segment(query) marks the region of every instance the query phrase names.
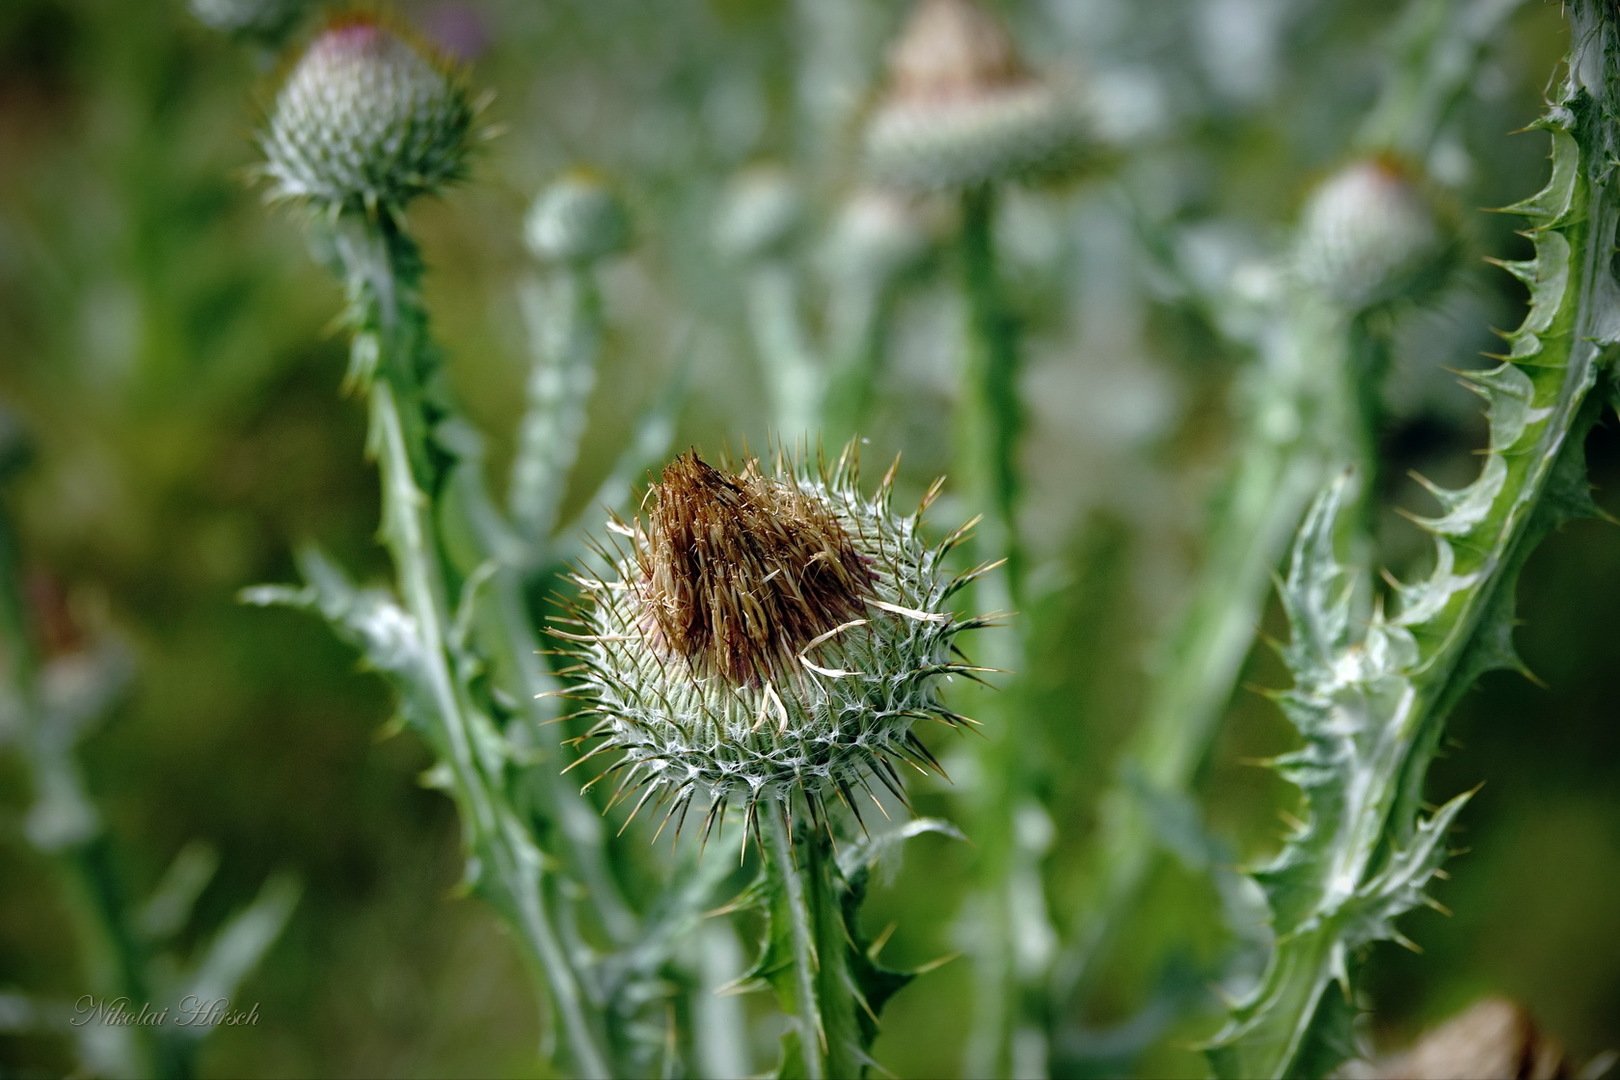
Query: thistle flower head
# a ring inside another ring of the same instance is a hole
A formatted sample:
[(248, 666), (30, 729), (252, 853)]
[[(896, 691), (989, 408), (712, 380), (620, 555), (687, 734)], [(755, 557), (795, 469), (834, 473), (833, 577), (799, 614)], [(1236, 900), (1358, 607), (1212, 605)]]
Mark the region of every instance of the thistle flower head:
[(731, 804), (741, 803), (750, 820), (758, 803), (802, 792), (816, 818), (829, 795), (855, 808), (854, 793), (878, 784), (900, 797), (896, 760), (935, 770), (938, 764), (912, 731), (915, 720), (933, 718), (952, 726), (964, 720), (938, 700), (941, 680), (977, 670), (953, 660), (952, 639), (981, 620), (956, 620), (945, 603), (966, 579), (948, 573), (943, 557), (964, 531), (931, 548), (917, 534), (925, 503), (910, 517), (891, 510), (892, 469), (871, 499), (859, 493), (854, 450), (807, 473), (782, 460), (769, 475), (752, 459), (737, 473), (713, 467), (691, 452), (670, 463), (648, 494), (647, 520), (617, 527), (627, 544), (604, 553), (609, 573), (575, 578), (585, 593), (569, 629), (555, 631), (579, 660), (576, 695), (597, 721), (585, 737), (601, 741), (587, 756), (618, 751), (618, 759), (603, 775), (619, 775), (619, 799), (636, 793), (638, 809), (653, 798), (669, 818), (683, 819), (694, 801), (705, 805), (705, 835)]
[(1302, 211), (1294, 264), (1301, 278), (1351, 312), (1365, 311), (1399, 299), (1418, 299), (1440, 286), (1453, 263), (1457, 244), (1454, 224), (1416, 175), (1391, 158), (1379, 157), (1355, 162), (1332, 175), (1312, 192)]
[(589, 264), (623, 251), (629, 246), (631, 230), (629, 217), (623, 203), (612, 189), (593, 174), (583, 170), (573, 170), (550, 184), (535, 198), (525, 221), (525, 238), (532, 253), (541, 261), (580, 264)]
[(864, 135), (864, 155), (869, 172), (881, 182), (912, 189), (933, 190), (961, 188), (1004, 179), (1057, 172), (1072, 164), (1082, 148), (1084, 126), (1074, 108), (1054, 87), (1026, 67), (1004, 26), (972, 0), (919, 0), (889, 56), (887, 86), (868, 119)]
[(476, 110), (459, 79), (393, 26), (368, 16), (353, 16), (330, 23), (295, 64), (277, 98), (262, 143), (267, 160), (265, 169), (277, 198), (313, 200), (337, 208), (399, 208), (418, 194), (434, 191), (463, 176)]

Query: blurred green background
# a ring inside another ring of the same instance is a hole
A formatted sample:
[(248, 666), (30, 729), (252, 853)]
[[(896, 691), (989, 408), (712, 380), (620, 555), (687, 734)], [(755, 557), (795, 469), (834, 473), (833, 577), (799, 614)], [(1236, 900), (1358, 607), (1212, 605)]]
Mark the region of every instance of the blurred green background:
[[(451, 804), (416, 783), (429, 758), (410, 737), (380, 738), (389, 698), (315, 619), (238, 604), (244, 585), (293, 579), (290, 550), (310, 538), (377, 579), (375, 478), (362, 459), (362, 411), (338, 394), (345, 345), (331, 329), (341, 290), (313, 267), (291, 216), (265, 207), (251, 184), (252, 134), (275, 88), (273, 57), (200, 26), (181, 3), (7, 0), (0, 7), (0, 400), (31, 432), (36, 458), (12, 498), (31, 592), (51, 614), (55, 649), (118, 641), (133, 661), (130, 683), (81, 754), (130, 891), (144, 894), (188, 841), (206, 840), (222, 857), (194, 921), (198, 941), (284, 868), (305, 886), (287, 929), (234, 997), (263, 1019), (210, 1038), (200, 1068), (215, 1076), (534, 1075), (541, 1025), (528, 980), (489, 910), (453, 896), (461, 858)], [(1147, 678), (1147, 658), (1196, 568), (1205, 503), (1233, 438), (1225, 392), (1246, 359), (1163, 288), (1118, 192), (1128, 186), (1162, 232), (1227, 266), (1276, 245), (1310, 183), (1335, 166), (1389, 71), (1398, 5), (1329, 0), (1028, 0), (1000, 5), (1036, 64), (1084, 85), (1120, 152), (1111, 176), (1011, 198), (1002, 239), (1028, 346), (1027, 530), (1043, 592), (1037, 657), (1021, 679), (1055, 753), (1051, 903), (1062, 926), (1071, 865)], [(739, 277), (710, 240), (733, 174), (759, 160), (786, 163), (803, 182), (813, 224), (797, 240), (812, 319), (826, 293), (824, 226), (853, 187), (852, 133), (903, 5), (852, 0), (492, 0), (397, 5), (405, 17), (468, 62), (503, 133), (481, 153), (472, 183), (412, 212), (431, 267), (427, 291), (460, 393), (505, 460), (528, 361), (516, 290), (533, 274), (519, 235), (527, 199), (562, 168), (586, 162), (613, 178), (635, 210), (640, 246), (605, 275), (610, 334), (574, 501), (585, 501), (665, 374), (688, 352), (696, 366), (680, 439), (710, 451), (766, 441), (764, 394), (736, 295)], [(1451, 720), (1452, 748), (1432, 779), (1436, 799), (1483, 782), (1440, 895), (1455, 917), (1421, 913), (1404, 924), (1425, 954), (1382, 948), (1367, 968), (1378, 1038), (1396, 1044), (1486, 992), (1520, 999), (1582, 1060), (1620, 1041), (1620, 533), (1589, 522), (1548, 539), (1521, 581), (1521, 652), (1546, 686), (1492, 674)], [(1567, 43), (1557, 4), (1526, 2), (1487, 53), (1447, 144), (1473, 257), (1442, 301), (1403, 324), (1385, 444), (1393, 475), (1468, 476), (1483, 424), (1444, 369), (1469, 366), (1518, 315), (1519, 288), (1476, 256), (1523, 254), (1510, 220), (1474, 211), (1529, 195), (1543, 182), (1545, 140), (1511, 133), (1535, 118)], [(0, 745), (0, 993), (71, 1002), (86, 982), (58, 883), (22, 834), (28, 778)], [(950, 460), (937, 419), (951, 400), (949, 275), (934, 267), (915, 282), (902, 310), (870, 457), (905, 451), (904, 483), (915, 493)], [(1168, 867), (1121, 945), (1101, 1027), (1141, 1008), (1161, 960), (1201, 973), (1230, 942), (1203, 876)], [(1201, 791), (1216, 833), (1247, 857), (1274, 847), (1292, 792), (1245, 761), (1286, 747), (1288, 729), (1265, 700), (1240, 693)], [(868, 925), (899, 924), (888, 955), (916, 963), (959, 950), (971, 848), (930, 837), (870, 900)], [(972, 981), (963, 961), (922, 978), (891, 1004), (876, 1056), (899, 1076), (956, 1076)], [(0, 1023), (0, 1074), (50, 1075), (73, 1068), (68, 1039)], [(1218, 1005), (1203, 978), (1189, 990), (1204, 1018), (1157, 1032), (1150, 1074), (1200, 1074), (1192, 1044)], [(1593, 476), (1605, 507), (1620, 514), (1620, 442), (1611, 423), (1593, 437)], [(1421, 558), (1417, 537), (1391, 513), (1385, 548), (1397, 568)], [(1280, 666), (1261, 648), (1245, 679), (1275, 687)], [(945, 746), (957, 784), (972, 784), (970, 747)], [(951, 814), (951, 793), (924, 783), (919, 809)], [(1424, 506), (1403, 482), (1388, 491), (1390, 505)]]

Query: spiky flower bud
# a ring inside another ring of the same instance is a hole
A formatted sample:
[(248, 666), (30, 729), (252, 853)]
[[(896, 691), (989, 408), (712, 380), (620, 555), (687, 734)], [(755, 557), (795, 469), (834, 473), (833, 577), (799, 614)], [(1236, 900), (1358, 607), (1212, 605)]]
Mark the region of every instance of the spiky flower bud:
[(785, 170), (775, 166), (759, 165), (739, 173), (727, 187), (715, 226), (715, 243), (722, 252), (745, 262), (781, 255), (803, 225), (805, 213), (803, 197), (797, 185)]
[(653, 798), (678, 820), (695, 800), (706, 801), (705, 835), (729, 804), (741, 802), (750, 820), (758, 803), (802, 792), (816, 816), (829, 795), (854, 806), (854, 791), (872, 792), (871, 779), (900, 798), (896, 759), (937, 770), (937, 762), (911, 729), (917, 719), (964, 722), (938, 699), (940, 680), (977, 670), (953, 661), (952, 639), (982, 620), (957, 620), (945, 604), (967, 578), (951, 576), (943, 558), (965, 530), (930, 548), (917, 530), (932, 491), (914, 516), (898, 516), (891, 510), (892, 468), (872, 499), (859, 493), (854, 452), (847, 449), (834, 466), (807, 473), (779, 460), (773, 476), (751, 460), (736, 474), (712, 467), (692, 452), (670, 463), (650, 492), (649, 520), (615, 528), (629, 543), (609, 553), (610, 573), (575, 579), (585, 592), (572, 629), (556, 631), (578, 656), (578, 696), (598, 721), (586, 736), (602, 739), (590, 754), (619, 751), (620, 798), (640, 789), (637, 807)]
[(236, 38), (273, 46), (285, 40), (309, 5), (309, 0), (190, 0), (189, 7), (194, 17), (212, 30)]
[(364, 15), (335, 21), (316, 38), (292, 70), (278, 96), (263, 142), (267, 171), (276, 197), (309, 199), (340, 208), (398, 208), (417, 195), (438, 189), (463, 175), (476, 111), (459, 79), (396, 28)]
[(1002, 179), (1053, 173), (1073, 165), (1083, 145), (1084, 125), (1074, 107), (1048, 82), (1027, 69), (1003, 24), (971, 0), (919, 0), (888, 58), (888, 85), (865, 124), (864, 149), (868, 170), (881, 182), (921, 190), (962, 188)]
[(525, 224), (525, 238), (532, 253), (541, 261), (579, 264), (589, 264), (625, 250), (630, 244), (630, 220), (623, 203), (609, 187), (594, 175), (583, 170), (574, 170), (550, 184), (537, 196), (528, 213)]
[(1441, 285), (1454, 260), (1457, 243), (1454, 224), (1414, 174), (1388, 157), (1358, 161), (1335, 173), (1313, 191), (1302, 210), (1295, 261), (1300, 277), (1348, 311), (1365, 311), (1399, 299), (1420, 299)]

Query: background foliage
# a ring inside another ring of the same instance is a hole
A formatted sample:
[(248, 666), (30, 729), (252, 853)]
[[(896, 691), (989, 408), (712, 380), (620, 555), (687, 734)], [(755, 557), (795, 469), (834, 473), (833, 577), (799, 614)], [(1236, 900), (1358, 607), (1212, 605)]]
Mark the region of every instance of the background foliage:
[[(27, 568), (57, 582), (80, 632), (123, 642), (134, 662), (131, 686), (84, 748), (85, 768), (135, 892), (148, 890), (185, 843), (202, 837), (223, 856), (191, 932), (204, 937), (283, 868), (305, 884), (286, 932), (236, 997), (261, 1005), (259, 1026), (218, 1033), (201, 1057), (208, 1075), (532, 1074), (539, 1023), (524, 974), (488, 910), (454, 899), (459, 840), (448, 802), (415, 782), (428, 760), (413, 740), (379, 738), (387, 697), (317, 622), (236, 602), (244, 584), (293, 579), (290, 550), (307, 537), (381, 577), (374, 480), (361, 463), (361, 410), (336, 396), (344, 344), (328, 331), (340, 290), (309, 271), (298, 233), (246, 191), (251, 132), (273, 84), (269, 60), (204, 30), (181, 5), (11, 0), (0, 11), (0, 401), (23, 418), (37, 450), (15, 500)], [(1036, 63), (1087, 86), (1121, 156), (1108, 177), (1011, 197), (1000, 237), (1027, 346), (1026, 528), (1037, 595), (1035, 653), (1016, 690), (1034, 704), (1050, 762), (1051, 908), (1064, 926), (1100, 790), (1143, 698), (1152, 652), (1196, 568), (1208, 497), (1234, 436), (1226, 391), (1245, 361), (1163, 277), (1154, 237), (1219, 275), (1279, 242), (1306, 188), (1337, 164), (1398, 58), (1394, 10), (1331, 0), (1030, 0), (1001, 6)], [(632, 202), (641, 243), (603, 281), (610, 331), (573, 501), (594, 490), (648, 399), (683, 355), (694, 363), (680, 444), (764, 444), (770, 416), (738, 295), (741, 274), (712, 241), (735, 172), (761, 159), (789, 163), (804, 183), (814, 223), (793, 241), (812, 317), (829, 291), (824, 223), (853, 177), (852, 127), (902, 7), (854, 0), (519, 3), (401, 3), (405, 15), (470, 60), (503, 129), (463, 190), (412, 211), (430, 266), (426, 289), (462, 400), (508, 455), (527, 357), (517, 291), (530, 272), (519, 225), (531, 193), (564, 167), (586, 161), (614, 179)], [(1375, 952), (1367, 972), (1380, 1037), (1396, 1043), (1487, 991), (1523, 1000), (1581, 1059), (1620, 1039), (1620, 947), (1612, 901), (1620, 884), (1618, 544), (1596, 521), (1552, 536), (1531, 560), (1520, 587), (1521, 653), (1549, 690), (1500, 672), (1467, 697), (1447, 729), (1457, 742), (1431, 782), (1437, 798), (1486, 782), (1462, 817), (1466, 848), (1439, 895), (1456, 917), (1418, 914), (1404, 926), (1426, 953)], [(1097, 1013), (1074, 1021), (1093, 1036), (1072, 1067), (1102, 1070), (1142, 1032), (1102, 1028), (1145, 1015), (1152, 1074), (1202, 1074), (1192, 1041), (1213, 1029), (1209, 974), (1232, 943), (1205, 874), (1164, 863), (1116, 947)], [(1492, 325), (1513, 325), (1523, 290), (1473, 257), (1439, 303), (1402, 321), (1382, 443), (1391, 504), (1427, 509), (1404, 470), (1466, 480), (1483, 423), (1444, 369), (1474, 366)], [(1528, 2), (1491, 44), (1444, 149), (1474, 255), (1523, 256), (1512, 220), (1473, 212), (1532, 194), (1545, 176), (1545, 141), (1506, 135), (1535, 118), (1567, 38), (1556, 5)], [(905, 450), (902, 483), (915, 493), (951, 462), (939, 417), (952, 398), (950, 273), (936, 264), (908, 287), (870, 449), (877, 460)], [(60, 893), (21, 833), (23, 779), (8, 756), (0, 765), (0, 989), (73, 999), (84, 983)], [(1290, 734), (1270, 704), (1240, 694), (1199, 793), (1216, 836), (1246, 858), (1274, 850), (1290, 789), (1245, 761), (1286, 748)], [(868, 900), (867, 925), (898, 924), (886, 957), (915, 964), (958, 950), (973, 848), (928, 836)], [(891, 1002), (875, 1052), (898, 1075), (953, 1075), (973, 971), (955, 962), (918, 981)], [(72, 1061), (61, 1038), (0, 1030), (0, 1068), (55, 1074)], [(1620, 456), (1612, 426), (1593, 437), (1593, 479), (1611, 512)], [(1419, 536), (1391, 513), (1382, 540), (1396, 568), (1423, 551)], [(971, 745), (951, 744), (946, 762), (961, 789), (974, 784)], [(1258, 649), (1245, 679), (1277, 686), (1278, 662)], [(918, 784), (919, 812), (951, 812), (953, 795)], [(1154, 1002), (1188, 1019), (1154, 1027)]]

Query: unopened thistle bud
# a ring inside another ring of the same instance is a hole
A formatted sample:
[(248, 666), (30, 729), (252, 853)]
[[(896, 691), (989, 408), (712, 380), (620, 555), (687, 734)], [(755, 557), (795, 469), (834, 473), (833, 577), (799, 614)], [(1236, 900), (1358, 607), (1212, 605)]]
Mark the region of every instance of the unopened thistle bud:
[(715, 243), (722, 252), (745, 262), (778, 256), (786, 250), (803, 225), (805, 213), (804, 201), (798, 187), (785, 169), (762, 164), (748, 169), (735, 176), (727, 187), (715, 226)]
[(1312, 193), (1304, 206), (1299, 227), (1296, 264), (1300, 277), (1349, 312), (1366, 311), (1400, 299), (1420, 299), (1441, 285), (1455, 260), (1456, 232), (1452, 221), (1418, 179), (1400, 165), (1384, 157), (1356, 162), (1331, 176)]
[(310, 4), (310, 0), (190, 0), (190, 10), (196, 19), (213, 30), (234, 38), (274, 46), (284, 41)]
[(703, 803), (705, 836), (730, 804), (740, 804), (750, 821), (760, 800), (779, 801), (801, 791), (816, 818), (829, 796), (856, 808), (856, 792), (874, 795), (872, 781), (903, 799), (895, 761), (935, 770), (938, 764), (911, 728), (918, 719), (965, 722), (938, 699), (941, 681), (978, 670), (955, 661), (952, 644), (959, 633), (984, 621), (956, 619), (946, 605), (949, 597), (977, 572), (956, 578), (945, 567), (945, 555), (966, 529), (931, 548), (918, 535), (919, 519), (934, 492), (911, 517), (891, 510), (892, 469), (871, 499), (859, 493), (852, 449), (835, 464), (806, 474), (781, 461), (771, 476), (750, 460), (739, 474), (716, 469), (691, 452), (669, 464), (650, 492), (648, 521), (615, 527), (628, 543), (610, 554), (611, 571), (599, 578), (579, 576), (583, 597), (570, 628), (556, 630), (578, 658), (576, 695), (598, 721), (585, 736), (602, 742), (585, 757), (617, 752), (618, 800), (635, 795), (637, 810), (651, 799), (679, 824), (694, 801)]
[(959, 189), (1002, 179), (1051, 174), (1073, 166), (1082, 147), (1084, 126), (1075, 108), (1051, 84), (1026, 68), (1003, 24), (971, 0), (919, 0), (888, 58), (888, 84), (868, 119), (863, 139), (867, 169), (879, 182), (921, 190)]
[(417, 194), (434, 191), (463, 176), (476, 110), (458, 78), (394, 27), (362, 15), (333, 22), (314, 41), (292, 69), (276, 101), (262, 144), (275, 197), (312, 200), (338, 208), (400, 208)]
[(532, 253), (542, 261), (581, 265), (592, 263), (625, 250), (630, 244), (630, 220), (623, 203), (607, 185), (587, 171), (575, 170), (554, 181), (537, 196), (526, 218), (525, 238)]

